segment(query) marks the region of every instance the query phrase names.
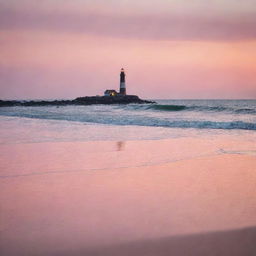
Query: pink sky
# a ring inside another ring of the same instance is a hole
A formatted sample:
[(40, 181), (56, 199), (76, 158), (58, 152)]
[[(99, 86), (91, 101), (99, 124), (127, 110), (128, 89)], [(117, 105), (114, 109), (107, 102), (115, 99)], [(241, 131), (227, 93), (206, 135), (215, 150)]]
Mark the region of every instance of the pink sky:
[(79, 96), (102, 94), (105, 89), (118, 89), (120, 68), (124, 67), (127, 74), (127, 92), (147, 98), (256, 98), (256, 0), (235, 1), (229, 0), (217, 0), (211, 3), (201, 0), (188, 1), (182, 0), (167, 1), (161, 0), (123, 1), (111, 0), (107, 1), (99, 0), (47, 0), (43, 1), (29, 0), (0, 0), (0, 90), (1, 98), (19, 99), (38, 98), (73, 98)]

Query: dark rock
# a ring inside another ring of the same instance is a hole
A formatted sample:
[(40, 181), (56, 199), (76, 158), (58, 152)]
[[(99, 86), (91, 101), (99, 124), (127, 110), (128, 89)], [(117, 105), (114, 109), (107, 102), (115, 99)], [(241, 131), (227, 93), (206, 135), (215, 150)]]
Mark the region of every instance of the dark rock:
[(139, 104), (148, 103), (154, 103), (151, 101), (143, 100), (138, 97), (139, 96), (133, 95), (119, 95), (117, 96), (105, 96), (97, 97), (99, 96), (87, 97), (82, 97), (76, 98), (76, 99), (72, 101), (76, 103), (75, 104), (83, 105), (98, 104), (124, 104), (135, 103)]
[(51, 105), (55, 106), (76, 105), (82, 105), (103, 104), (127, 104), (134, 103), (139, 104), (150, 103), (154, 103), (156, 102), (139, 99), (141, 98), (135, 95), (119, 95), (117, 96), (102, 96), (80, 97), (73, 100), (60, 100), (48, 101), (42, 100), (36, 101), (30, 100), (32, 101), (21, 101), (7, 100), (9, 101), (0, 100), (0, 107), (21, 106), (47, 106)]

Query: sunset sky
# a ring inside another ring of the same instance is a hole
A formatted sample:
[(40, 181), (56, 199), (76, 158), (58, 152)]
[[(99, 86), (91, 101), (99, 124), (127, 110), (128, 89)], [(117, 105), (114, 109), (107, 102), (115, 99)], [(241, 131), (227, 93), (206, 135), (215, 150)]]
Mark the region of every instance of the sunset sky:
[(53, 0), (0, 0), (0, 98), (5, 99), (73, 98), (79, 96), (102, 94), (105, 89), (119, 89), (119, 70), (124, 66), (127, 76), (127, 92), (146, 98), (176, 99), (181, 98), (256, 98), (256, 0), (217, 0), (211, 1), (197, 0)]

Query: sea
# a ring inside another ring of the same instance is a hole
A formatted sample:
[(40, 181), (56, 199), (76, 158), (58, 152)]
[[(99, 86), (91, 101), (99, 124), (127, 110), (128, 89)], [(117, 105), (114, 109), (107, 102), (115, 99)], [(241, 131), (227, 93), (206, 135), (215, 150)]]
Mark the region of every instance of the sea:
[[(100, 105), (74, 106), (32, 106), (0, 107), (0, 114), (1, 125), (0, 130), (1, 134), (0, 143), (13, 143), (55, 141), (83, 141), (106, 140), (121, 140), (166, 139), (175, 137), (196, 135), (199, 134), (234, 134), (238, 136), (242, 133), (255, 134), (256, 128), (256, 100), (154, 100), (156, 104)], [(18, 131), (15, 127), (19, 127)]]

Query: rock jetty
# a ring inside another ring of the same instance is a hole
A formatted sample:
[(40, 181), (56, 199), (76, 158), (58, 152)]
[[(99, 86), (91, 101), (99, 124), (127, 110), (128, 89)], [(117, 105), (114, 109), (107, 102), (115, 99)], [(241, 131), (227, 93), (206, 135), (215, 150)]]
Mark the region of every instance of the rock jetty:
[(133, 103), (137, 104), (154, 103), (153, 101), (143, 100), (138, 97), (139, 96), (133, 95), (120, 95), (116, 96), (93, 96), (79, 97), (73, 100), (48, 100), (50, 101), (44, 100), (35, 100), (37, 101), (32, 100), (28, 101), (6, 100), (0, 100), (0, 107), (19, 106), (51, 106), (51, 105), (55, 106), (76, 105), (83, 105), (104, 104), (128, 104)]

